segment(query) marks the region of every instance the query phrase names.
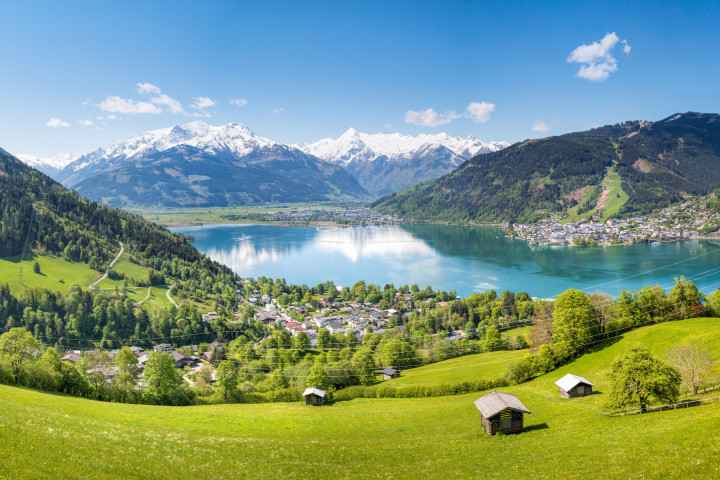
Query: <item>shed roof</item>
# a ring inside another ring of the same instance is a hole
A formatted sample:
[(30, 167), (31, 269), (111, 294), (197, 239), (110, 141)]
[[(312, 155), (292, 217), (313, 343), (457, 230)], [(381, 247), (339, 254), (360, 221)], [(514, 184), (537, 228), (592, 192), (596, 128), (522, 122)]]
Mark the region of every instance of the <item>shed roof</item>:
[(586, 384), (591, 386), (595, 385), (582, 377), (571, 374), (567, 374), (563, 377), (554, 383), (561, 388), (566, 392), (573, 388), (579, 384)]
[(324, 397), (326, 393), (326, 390), (321, 388), (317, 388), (309, 387), (304, 391), (303, 396), (307, 396), (313, 394), (322, 397)]
[(518, 398), (513, 395), (496, 391), (492, 391), (474, 402), (475, 406), (479, 409), (484, 418), (489, 418), (497, 414), (506, 409), (509, 409), (526, 413), (531, 413), (522, 403)]
[(399, 371), (392, 367), (385, 367), (387, 368), (383, 369), (381, 373), (387, 375), (393, 375)]

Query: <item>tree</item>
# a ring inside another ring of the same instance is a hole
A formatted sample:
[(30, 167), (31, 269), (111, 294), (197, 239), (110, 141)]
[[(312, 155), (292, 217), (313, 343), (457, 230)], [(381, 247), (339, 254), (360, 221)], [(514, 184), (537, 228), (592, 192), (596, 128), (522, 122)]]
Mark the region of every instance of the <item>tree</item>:
[(474, 323), (472, 321), (468, 321), (465, 326), (465, 333), (468, 339), (475, 339), (477, 335), (477, 330)]
[(320, 328), (318, 331), (317, 342), (317, 346), (322, 349), (330, 348), (331, 338), (328, 330), (324, 328)]
[(134, 376), (137, 372), (137, 366), (138, 360), (129, 347), (125, 346), (115, 355), (114, 359), (114, 363), (118, 368), (120, 372), (126, 372), (131, 374)]
[(668, 358), (679, 370), (682, 380), (682, 384), (690, 390), (692, 394), (696, 394), (699, 387), (715, 365), (712, 354), (709, 350), (700, 346), (697, 341), (694, 340), (688, 344), (680, 344), (668, 353)]
[(163, 352), (152, 352), (146, 363), (146, 367), (143, 374), (143, 380), (147, 393), (159, 399), (166, 399), (173, 391), (177, 389), (182, 380), (180, 372), (176, 368), (172, 357)]
[(22, 365), (25, 361), (36, 358), (41, 352), (39, 344), (35, 339), (30, 332), (21, 327), (15, 327), (0, 336), (0, 356), (7, 359), (11, 367), (15, 383), (18, 384)]
[(37, 274), (41, 274), (41, 269), (39, 264), (36, 260), (33, 265), (33, 272)]
[(381, 359), (383, 365), (403, 366), (412, 364), (415, 356), (415, 352), (412, 346), (408, 343), (397, 338), (396, 338), (382, 346)]
[(327, 389), (329, 385), (329, 379), (325, 370), (322, 364), (314, 364), (309, 373), (306, 379), (306, 386), (311, 387)]
[(676, 316), (679, 318), (687, 318), (701, 314), (703, 310), (702, 303), (703, 297), (695, 285), (690, 281), (681, 276), (680, 278), (675, 278), (675, 285), (670, 292), (668, 296), (668, 302), (674, 306)]
[(228, 394), (232, 395), (237, 388), (238, 382), (238, 371), (236, 366), (232, 360), (223, 360), (219, 365), (216, 371), (216, 376), (217, 384), (223, 393), (224, 400), (227, 404)]
[(483, 344), (483, 348), (487, 351), (494, 351), (500, 349), (505, 345), (500, 334), (495, 326), (488, 326), (485, 331), (485, 338)]
[(553, 314), (554, 322), (553, 340), (560, 345), (560, 352), (564, 352), (566, 357), (572, 356), (592, 342), (599, 340), (599, 330), (597, 322), (597, 314), (590, 300), (586, 294), (576, 289), (569, 289), (559, 295), (556, 301)]
[(375, 377), (374, 371), (375, 369), (375, 364), (372, 351), (367, 348), (362, 348), (355, 353), (352, 358), (351, 363), (355, 370), (361, 384), (366, 385), (370, 385), (374, 383)]
[(297, 350), (301, 351), (306, 350), (310, 347), (311, 343), (310, 339), (306, 333), (301, 331), (294, 337), (293, 342), (293, 347)]
[(642, 347), (634, 347), (613, 362), (609, 376), (611, 383), (610, 398), (608, 402), (608, 407), (619, 408), (627, 406), (639, 406), (642, 412), (646, 412), (646, 407), (652, 402), (676, 403), (679, 393), (679, 387), (682, 380), (678, 370), (655, 357), (646, 349)]

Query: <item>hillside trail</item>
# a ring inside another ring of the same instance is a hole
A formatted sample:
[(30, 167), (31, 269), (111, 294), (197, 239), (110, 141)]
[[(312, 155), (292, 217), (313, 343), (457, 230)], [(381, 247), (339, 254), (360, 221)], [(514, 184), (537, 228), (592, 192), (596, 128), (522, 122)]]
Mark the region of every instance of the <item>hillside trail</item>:
[(91, 290), (95, 289), (96, 285), (106, 278), (110, 270), (119, 259), (124, 252), (124, 246), (122, 242), (119, 242), (121, 247), (120, 251), (116, 257), (112, 261), (108, 266), (104, 274), (97, 280), (89, 286), (90, 291)]
[(166, 295), (169, 301), (177, 308), (178, 308), (178, 304), (171, 298), (170, 294), (172, 287), (172, 285), (168, 285), (168, 290), (166, 291)]
[(137, 303), (140, 304), (141, 304), (147, 300), (148, 300), (151, 294), (151, 288), (153, 288), (149, 286), (148, 288), (146, 297), (142, 299), (142, 300)]

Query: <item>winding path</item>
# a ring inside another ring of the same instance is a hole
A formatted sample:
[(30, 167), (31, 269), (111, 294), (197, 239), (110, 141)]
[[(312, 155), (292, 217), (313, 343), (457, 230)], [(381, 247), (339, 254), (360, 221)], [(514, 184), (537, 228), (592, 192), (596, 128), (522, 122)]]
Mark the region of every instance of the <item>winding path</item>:
[(109, 271), (119, 259), (124, 252), (124, 246), (122, 242), (119, 242), (121, 247), (120, 251), (116, 257), (114, 259), (108, 266), (104, 274), (99, 279), (89, 286), (90, 291), (91, 290), (95, 289), (95, 286), (107, 277)]
[(177, 308), (178, 308), (178, 304), (171, 298), (170, 294), (172, 287), (171, 285), (166, 285), (168, 286), (168, 290), (166, 291), (166, 295), (169, 301)]
[(138, 304), (141, 304), (147, 300), (148, 300), (151, 294), (151, 288), (153, 287), (148, 287), (147, 292), (147, 294), (145, 298), (138, 302)]

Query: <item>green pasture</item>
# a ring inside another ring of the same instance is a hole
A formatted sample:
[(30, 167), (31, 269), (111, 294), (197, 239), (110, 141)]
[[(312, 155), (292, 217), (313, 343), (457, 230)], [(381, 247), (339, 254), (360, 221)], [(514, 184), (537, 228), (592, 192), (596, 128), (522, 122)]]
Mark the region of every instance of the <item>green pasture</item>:
[[(720, 475), (720, 403), (685, 409), (621, 417), (602, 416), (599, 406), (607, 390), (606, 376), (610, 362), (630, 345), (641, 343), (662, 356), (676, 343), (694, 338), (717, 350), (720, 340), (720, 319), (693, 319), (642, 328), (610, 341), (560, 369), (522, 385), (502, 389), (519, 397), (532, 413), (525, 417), (525, 431), (517, 435), (491, 437), (485, 434), (473, 401), (483, 393), (419, 399), (359, 399), (316, 407), (300, 404), (221, 405), (197, 407), (162, 407), (105, 403), (0, 385), (0, 441), (3, 447), (0, 477), (22, 479), (140, 478), (152, 479), (208, 477), (226, 479), (259, 478), (448, 478), (619, 479), (716, 478)], [(554, 381), (570, 371), (596, 383), (598, 394), (581, 399), (559, 399)]]

